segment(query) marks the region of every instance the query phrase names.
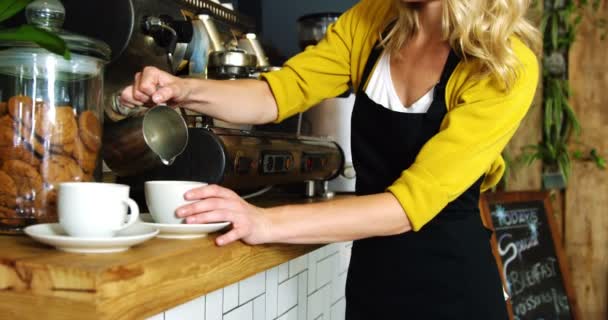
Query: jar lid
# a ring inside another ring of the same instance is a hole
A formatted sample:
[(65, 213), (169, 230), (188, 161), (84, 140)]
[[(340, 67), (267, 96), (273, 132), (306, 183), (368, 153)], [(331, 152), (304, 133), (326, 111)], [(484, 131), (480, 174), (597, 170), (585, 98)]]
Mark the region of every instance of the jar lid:
[[(26, 17), (28, 23), (51, 32), (62, 38), (65, 42), (70, 52), (93, 57), (101, 59), (105, 61), (109, 61), (111, 53), (110, 47), (102, 41), (69, 32), (62, 29), (65, 17), (65, 8), (59, 0), (35, 0), (26, 7)], [(19, 41), (1, 41), (0, 47), (6, 48), (25, 47), (40, 47), (33, 42)]]

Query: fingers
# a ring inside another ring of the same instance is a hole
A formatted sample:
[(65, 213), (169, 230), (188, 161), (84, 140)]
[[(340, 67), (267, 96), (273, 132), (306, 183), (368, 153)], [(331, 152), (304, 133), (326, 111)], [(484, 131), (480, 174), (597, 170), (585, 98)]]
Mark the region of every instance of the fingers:
[[(177, 85), (180, 79), (168, 73), (153, 67), (147, 67), (143, 69), (138, 87), (140, 91), (153, 99), (156, 103), (166, 101), (174, 98), (179, 97), (179, 85)], [(160, 98), (164, 99), (164, 101), (155, 101)], [(167, 90), (159, 91), (164, 88), (168, 88)]]
[(134, 107), (140, 104), (133, 96), (133, 86), (129, 86), (122, 91), (120, 97), (120, 104), (124, 106), (130, 107)]
[(218, 212), (219, 216), (226, 216), (226, 221), (230, 221), (232, 224), (232, 229), (228, 232), (216, 238), (216, 245), (223, 246), (229, 244), (238, 240), (242, 240), (247, 243), (252, 244), (257, 242), (252, 240), (253, 225), (254, 223), (250, 214), (238, 214), (230, 216), (230, 213), (226, 212)]
[(236, 193), (229, 189), (216, 185), (208, 185), (188, 191), (185, 195), (185, 200), (193, 200), (210, 198), (214, 197), (215, 198), (236, 198), (241, 199)]
[(156, 91), (152, 97), (152, 101), (157, 104), (162, 104), (167, 102), (175, 97), (179, 96), (179, 86), (175, 85), (176, 84), (172, 84), (164, 87), (162, 87)]
[[(235, 201), (232, 201), (220, 198), (209, 198), (190, 204), (181, 207), (176, 210), (176, 215), (179, 217), (186, 217), (197, 214), (202, 213), (218, 210), (225, 209), (232, 210), (236, 209)], [(198, 221), (193, 222), (194, 223), (203, 223)], [(190, 220), (187, 221), (190, 223)]]
[(134, 83), (132, 87), (132, 95), (135, 100), (139, 102), (140, 105), (148, 103), (150, 100), (150, 96), (144, 93), (139, 89), (141, 85), (141, 80), (142, 76), (141, 72), (138, 72), (134, 77)]
[(180, 100), (182, 93), (180, 86), (180, 79), (155, 67), (145, 67), (142, 71), (135, 74), (134, 78), (133, 85), (126, 88), (121, 94), (121, 103), (128, 106), (143, 105), (153, 103), (158, 104), (165, 103), (170, 100)]
[(176, 210), (176, 214), (180, 217), (186, 217), (187, 224), (201, 224), (223, 222), (230, 222), (233, 229), (226, 234), (218, 237), (216, 241), (218, 245), (222, 246), (241, 239), (246, 243), (253, 244), (264, 243), (268, 238), (266, 234), (267, 224), (259, 208), (250, 205), (242, 199), (236, 193), (229, 189), (216, 185), (209, 185), (191, 190), (184, 195), (185, 200), (200, 200), (193, 203), (181, 207)]
[(236, 220), (234, 214), (231, 210), (220, 209), (189, 216), (186, 220), (188, 224), (198, 224), (217, 223)]
[(216, 244), (219, 246), (224, 246), (241, 239), (245, 236), (244, 232), (240, 229), (232, 229), (231, 231), (227, 233), (216, 238)]
[(185, 200), (202, 200), (181, 207), (176, 210), (176, 215), (180, 217), (185, 217), (200, 213), (221, 209), (238, 210), (241, 206), (242, 199), (237, 194), (230, 190), (216, 185), (208, 185), (188, 191), (184, 196)]
[(154, 67), (145, 67), (141, 73), (141, 78), (138, 84), (138, 90), (144, 94), (150, 97), (156, 93), (157, 89), (160, 85), (159, 81), (160, 75), (164, 72)]
[(186, 222), (189, 224), (201, 224), (223, 222), (231, 222), (233, 227), (231, 231), (224, 235), (218, 237), (216, 240), (217, 245), (222, 246), (233, 242), (245, 237), (247, 235), (246, 228), (242, 227), (242, 225), (248, 225), (246, 217), (236, 215), (229, 210), (214, 210), (216, 211), (207, 212), (188, 217)]

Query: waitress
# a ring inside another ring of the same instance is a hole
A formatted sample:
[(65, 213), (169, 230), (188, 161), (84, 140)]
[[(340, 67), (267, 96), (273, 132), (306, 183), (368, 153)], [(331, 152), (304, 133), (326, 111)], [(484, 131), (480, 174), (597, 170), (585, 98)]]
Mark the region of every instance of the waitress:
[(539, 32), (524, 19), (530, 0), (362, 0), (339, 18), (319, 44), (290, 59), (280, 71), (264, 74), (261, 80), (219, 81), (177, 78), (154, 68), (147, 68), (136, 75), (134, 84), (123, 91), (122, 102), (132, 105), (170, 103), (232, 123), (257, 124), (280, 121), (347, 90), (350, 84), (358, 90), (352, 118), (352, 140), (353, 160), (357, 173), (356, 198), (312, 204), (283, 206), (265, 209), (253, 206), (228, 189), (212, 185), (189, 191), (185, 198), (199, 201), (178, 209), (176, 214), (187, 218), (188, 223), (232, 222), (233, 229), (215, 240), (221, 247), (239, 239), (249, 244), (276, 243), (325, 243), (354, 240), (346, 290), (347, 319), (508, 319), (500, 279), (491, 251), (488, 231), (483, 227), (478, 209), (479, 194), (497, 184), (505, 170), (501, 152), (515, 132), (531, 104), (540, 72), (534, 51), (539, 49)]

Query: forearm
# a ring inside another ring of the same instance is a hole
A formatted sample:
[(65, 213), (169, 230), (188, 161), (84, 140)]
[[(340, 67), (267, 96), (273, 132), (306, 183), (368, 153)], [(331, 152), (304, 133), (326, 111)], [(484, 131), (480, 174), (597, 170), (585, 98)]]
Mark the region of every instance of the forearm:
[(283, 206), (267, 209), (265, 216), (269, 222), (269, 238), (266, 242), (295, 243), (328, 243), (353, 240), (376, 236), (386, 236), (400, 234), (411, 230), (408, 218), (396, 198), (390, 193), (379, 194), (311, 204)]
[(268, 84), (264, 81), (256, 80), (211, 80), (187, 79), (188, 93), (187, 102), (184, 107), (227, 122), (246, 124), (262, 124), (274, 121), (277, 117), (277, 105)]

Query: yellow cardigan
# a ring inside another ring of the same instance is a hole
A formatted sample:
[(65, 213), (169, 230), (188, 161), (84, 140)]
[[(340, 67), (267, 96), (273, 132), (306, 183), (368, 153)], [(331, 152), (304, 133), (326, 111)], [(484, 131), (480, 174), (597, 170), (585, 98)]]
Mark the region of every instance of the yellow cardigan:
[[(511, 38), (512, 49), (521, 62), (518, 78), (509, 92), (500, 89), (488, 78), (472, 77), (472, 64), (463, 60), (458, 65), (447, 83), (445, 98), (448, 111), (437, 134), (428, 141), (417, 156), (415, 161), (387, 190), (397, 198), (408, 217), (414, 230), (418, 231), (433, 218), (450, 202), (454, 200), (470, 187), (481, 175), (486, 174), (482, 187), (483, 192), (496, 185), (504, 173), (505, 164), (500, 153), (514, 134), (532, 102), (539, 77), (538, 61), (534, 53), (517, 38)], [(350, 84), (358, 88), (366, 62), (386, 21), (385, 17), (389, 17), (389, 1), (363, 0), (348, 11), (329, 29), (324, 40), (287, 61), (281, 70), (261, 75), (269, 84), (278, 105), (279, 121), (309, 108), (324, 99), (337, 96), (347, 90)]]

